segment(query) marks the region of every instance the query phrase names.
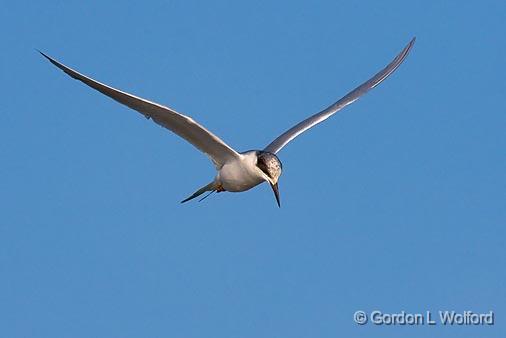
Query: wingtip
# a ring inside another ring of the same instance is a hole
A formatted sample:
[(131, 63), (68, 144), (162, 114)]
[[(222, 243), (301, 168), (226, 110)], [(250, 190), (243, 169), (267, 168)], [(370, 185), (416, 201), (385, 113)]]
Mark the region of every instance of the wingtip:
[(51, 63), (61, 69), (62, 69), (61, 65), (55, 60), (43, 52), (37, 49), (36, 49), (39, 53)]
[(409, 42), (404, 49), (404, 50), (408, 51), (412, 48), (416, 41), (416, 36), (413, 36), (413, 37)]
[(38, 49), (34, 49), (44, 57), (49, 60), (51, 60), (51, 58), (40, 50)]
[[(54, 59), (43, 52), (37, 49), (36, 49), (39, 53), (51, 63), (62, 70), (66, 72), (67, 72), (66, 67), (58, 62)], [(74, 77), (73, 75), (69, 74), (70, 76)]]
[(416, 40), (416, 36), (413, 36), (413, 37), (404, 48), (397, 56), (392, 63), (396, 62), (396, 60), (398, 64), (396, 66), (393, 70), (394, 70), (402, 63), (409, 53), (414, 45), (414, 44)]

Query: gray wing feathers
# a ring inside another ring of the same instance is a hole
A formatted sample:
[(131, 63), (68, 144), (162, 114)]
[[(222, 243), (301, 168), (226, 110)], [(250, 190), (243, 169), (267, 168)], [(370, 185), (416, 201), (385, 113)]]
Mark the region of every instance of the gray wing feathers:
[(208, 155), (218, 168), (220, 167), (228, 160), (240, 155), (220, 139), (191, 118), (159, 104), (146, 100), (108, 86), (83, 75), (72, 69), (60, 63), (41, 52), (39, 52), (54, 65), (62, 70), (71, 77), (80, 81), (120, 103), (125, 105), (139, 112), (148, 118), (152, 118), (156, 123), (170, 130), (186, 140), (200, 150)]
[(414, 37), (399, 54), (395, 58), (392, 62), (370, 79), (353, 90), (338, 101), (322, 111), (304, 120), (285, 132), (269, 144), (264, 150), (272, 153), (276, 153), (282, 149), (286, 144), (303, 132), (328, 118), (346, 106), (352, 103), (371, 89), (378, 85), (397, 69), (407, 56), (415, 41)]

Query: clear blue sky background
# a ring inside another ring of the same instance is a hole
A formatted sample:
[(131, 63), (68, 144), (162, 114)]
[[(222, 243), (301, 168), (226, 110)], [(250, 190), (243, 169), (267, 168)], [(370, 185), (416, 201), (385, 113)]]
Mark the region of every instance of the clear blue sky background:
[[(505, 1), (396, 1), (250, 1), (178, 1), (117, 2), (89, 1), (4, 2), (0, 16), (1, 53), (0, 60), (0, 337), (465, 337), (506, 337), (506, 302), (506, 206)], [(408, 59), (394, 75), (355, 104), (295, 140), (279, 154), (285, 168), (280, 183), (282, 208), (278, 210), (269, 187), (264, 184), (246, 193), (214, 195), (202, 203), (179, 204), (180, 200), (214, 177), (214, 169), (207, 158), (183, 140), (128, 109), (74, 81), (39, 56), (37, 47), (76, 69), (119, 88), (168, 105), (195, 118), (240, 151), (263, 147), (288, 127), (332, 103), (387, 64), (414, 35), (418, 40)], [(497, 313), (493, 327), (397, 327), (359, 326), (352, 321), (355, 310), (388, 312), (453, 310)]]

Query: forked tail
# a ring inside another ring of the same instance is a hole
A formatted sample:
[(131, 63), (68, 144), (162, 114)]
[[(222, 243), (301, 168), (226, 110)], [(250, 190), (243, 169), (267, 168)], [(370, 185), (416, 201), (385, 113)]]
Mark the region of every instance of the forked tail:
[(190, 196), (182, 201), (180, 202), (183, 203), (184, 203), (195, 198), (208, 191), (213, 192), (217, 190), (215, 182), (214, 181), (201, 188), (194, 193)]

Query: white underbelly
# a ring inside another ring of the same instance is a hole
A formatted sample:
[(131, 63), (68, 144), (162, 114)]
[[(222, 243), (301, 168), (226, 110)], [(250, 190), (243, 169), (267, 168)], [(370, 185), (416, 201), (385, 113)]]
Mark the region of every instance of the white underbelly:
[(247, 165), (247, 164), (240, 161), (235, 161), (237, 162), (228, 163), (223, 166), (219, 172), (217, 178), (218, 181), (226, 191), (233, 192), (238, 192), (248, 190), (264, 181), (262, 177), (258, 173), (255, 168)]

